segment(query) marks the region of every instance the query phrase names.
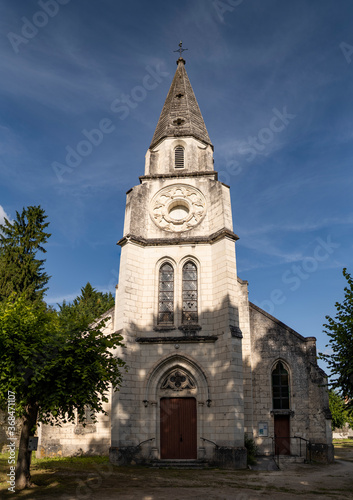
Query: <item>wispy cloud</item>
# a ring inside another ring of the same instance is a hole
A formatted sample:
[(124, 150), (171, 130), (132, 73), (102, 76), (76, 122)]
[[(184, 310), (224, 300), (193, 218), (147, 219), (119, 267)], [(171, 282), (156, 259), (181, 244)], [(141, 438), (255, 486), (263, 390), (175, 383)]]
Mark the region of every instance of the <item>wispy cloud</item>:
[(249, 237), (255, 235), (269, 235), (278, 232), (291, 232), (293, 233), (314, 231), (336, 225), (353, 225), (353, 214), (349, 214), (345, 216), (337, 217), (325, 218), (319, 221), (310, 222), (306, 221), (302, 223), (276, 224), (261, 225), (250, 228), (247, 227), (239, 228), (243, 237)]
[(50, 305), (57, 306), (55, 305), (60, 304), (65, 300), (68, 304), (68, 302), (72, 302), (79, 294), (80, 296), (80, 291), (76, 292), (78, 293), (69, 293), (58, 296), (49, 296), (51, 295), (46, 296), (46, 302)]
[(0, 224), (4, 224), (4, 222), (5, 218), (11, 222), (12, 222), (12, 220), (10, 216), (5, 212), (4, 208), (0, 205)]

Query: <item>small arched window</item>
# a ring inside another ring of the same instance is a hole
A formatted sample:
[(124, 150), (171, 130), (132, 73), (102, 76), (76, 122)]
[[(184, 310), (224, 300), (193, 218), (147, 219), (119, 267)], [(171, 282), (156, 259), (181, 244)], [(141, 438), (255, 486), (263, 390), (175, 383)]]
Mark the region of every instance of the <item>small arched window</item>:
[(289, 409), (289, 380), (288, 371), (284, 367), (282, 362), (278, 361), (272, 373), (272, 380), (273, 402), (273, 409)]
[(174, 270), (171, 264), (166, 263), (161, 266), (159, 273), (159, 292), (158, 315), (158, 324), (174, 324)]
[(193, 262), (189, 261), (183, 266), (182, 287), (182, 324), (194, 324), (198, 322), (198, 294), (197, 271), (197, 267)]
[(181, 146), (176, 146), (175, 151), (175, 168), (184, 168), (184, 148)]

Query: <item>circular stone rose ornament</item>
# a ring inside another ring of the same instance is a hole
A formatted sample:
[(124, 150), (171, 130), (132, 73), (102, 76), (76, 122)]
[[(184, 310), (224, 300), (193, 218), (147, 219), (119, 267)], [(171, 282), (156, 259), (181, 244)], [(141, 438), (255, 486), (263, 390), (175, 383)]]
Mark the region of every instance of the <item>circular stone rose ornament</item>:
[(180, 184), (167, 186), (156, 193), (151, 202), (150, 207), (150, 214), (152, 219), (157, 226), (165, 231), (176, 232), (181, 232), (190, 230), (200, 223), (206, 212), (206, 201), (204, 196), (198, 189), (191, 186)]

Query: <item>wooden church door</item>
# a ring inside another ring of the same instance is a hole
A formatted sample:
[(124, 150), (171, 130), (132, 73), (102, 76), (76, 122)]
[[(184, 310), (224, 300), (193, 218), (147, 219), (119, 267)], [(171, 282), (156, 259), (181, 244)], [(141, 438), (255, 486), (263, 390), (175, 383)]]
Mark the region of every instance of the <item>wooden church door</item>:
[(285, 455), (290, 455), (290, 438), (289, 440), (290, 432), (290, 424), (289, 415), (275, 415), (274, 420), (275, 447), (275, 454), (278, 455), (278, 454)]
[(196, 400), (193, 398), (162, 398), (160, 402), (160, 431), (161, 453), (161, 459), (197, 459), (197, 430), (196, 407)]

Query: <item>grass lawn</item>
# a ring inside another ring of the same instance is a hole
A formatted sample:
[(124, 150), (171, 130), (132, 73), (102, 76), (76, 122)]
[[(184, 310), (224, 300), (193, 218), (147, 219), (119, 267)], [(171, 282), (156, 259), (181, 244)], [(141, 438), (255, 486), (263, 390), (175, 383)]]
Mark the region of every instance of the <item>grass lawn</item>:
[[(33, 455), (31, 469), (32, 480), (36, 487), (30, 490), (26, 490), (21, 492), (16, 492), (16, 498), (21, 498), (30, 500), (35, 499), (47, 498), (49, 493), (54, 498), (63, 499), (74, 498), (73, 494), (79, 498), (81, 493), (82, 497), (87, 496), (87, 492), (90, 488), (94, 492), (94, 485), (92, 488), (85, 487), (85, 484), (97, 484), (103, 482), (104, 476), (111, 474), (111, 467), (107, 457), (73, 457), (42, 459), (36, 459)], [(6, 474), (9, 470), (7, 454), (0, 454), (0, 498), (9, 498), (14, 494), (9, 492), (5, 493), (8, 487)]]
[(334, 439), (333, 442), (335, 449), (335, 458), (353, 462), (353, 440), (352, 438), (349, 438), (345, 439)]

